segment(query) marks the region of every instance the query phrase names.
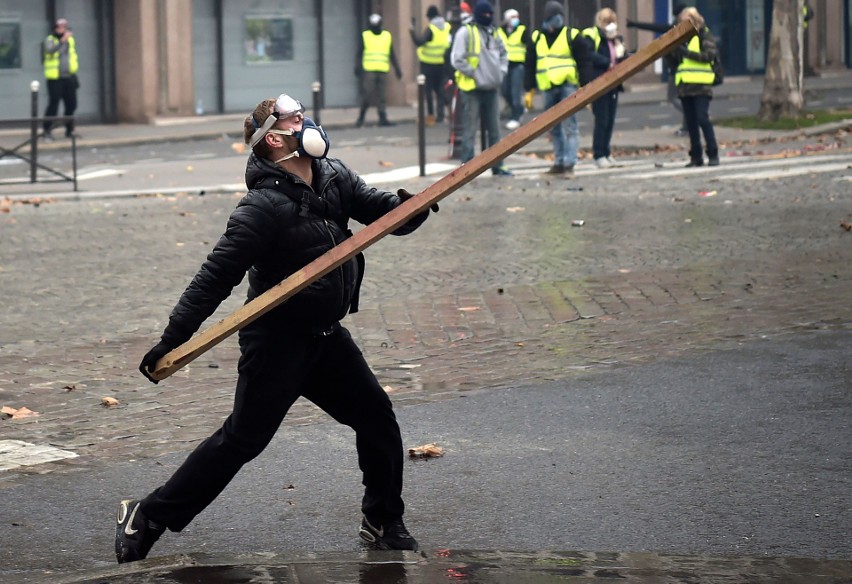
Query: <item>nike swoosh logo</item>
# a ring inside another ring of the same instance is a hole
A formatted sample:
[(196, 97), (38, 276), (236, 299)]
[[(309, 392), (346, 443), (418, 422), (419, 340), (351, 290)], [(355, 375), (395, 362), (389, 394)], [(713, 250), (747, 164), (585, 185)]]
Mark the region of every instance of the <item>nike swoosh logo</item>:
[(383, 527), (381, 528), (377, 528), (371, 524), (368, 520), (365, 519), (365, 520), (367, 524), (372, 530), (376, 532), (379, 538), (383, 538), (384, 532)]
[(137, 503), (134, 507), (128, 520), (125, 527), (124, 531), (126, 535), (131, 536), (139, 531), (135, 529), (132, 529), (132, 524), (134, 520), (137, 511), (141, 503)]

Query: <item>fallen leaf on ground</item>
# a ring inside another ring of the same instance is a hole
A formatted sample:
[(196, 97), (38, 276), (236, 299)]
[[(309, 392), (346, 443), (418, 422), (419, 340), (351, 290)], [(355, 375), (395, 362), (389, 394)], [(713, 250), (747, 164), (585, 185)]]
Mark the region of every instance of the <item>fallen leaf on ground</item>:
[(107, 396), (108, 397), (103, 397), (101, 400), (101, 404), (106, 407), (113, 407), (119, 405), (120, 402), (116, 398)]
[(25, 407), (23, 407), (14, 412), (16, 413), (12, 415), (12, 419), (20, 419), (39, 416), (39, 413), (31, 410)]
[(64, 386), (63, 389), (69, 392), (72, 391), (76, 390), (76, 385), (74, 384), (71, 384)]
[(508, 212), (513, 213), (517, 212), (521, 212), (525, 210), (525, 209), (526, 208), (517, 206), (515, 207), (509, 207), (505, 210)]
[(840, 224), (842, 228), (846, 230), (847, 231), (851, 231), (852, 229), (852, 223), (844, 221)]
[(422, 445), (408, 449), (409, 456), (415, 458), (427, 458), (443, 456), (444, 452), (443, 448), (440, 447), (433, 443)]
[(231, 147), (236, 153), (240, 154), (244, 153), (246, 149), (246, 145), (243, 143), (236, 142), (238, 143), (232, 143)]
[(12, 416), (17, 410), (8, 406), (3, 406), (0, 410), (0, 414)]
[(471, 311), (475, 311), (480, 310), (480, 306), (468, 306), (464, 307), (459, 307), (458, 310), (466, 312)]
[(387, 385), (383, 387), (384, 391), (389, 394), (394, 392), (397, 390), (396, 389), (389, 385)]
[(383, 167), (393, 167), (394, 165), (394, 163), (386, 161), (380, 161), (382, 160), (378, 161), (378, 164)]

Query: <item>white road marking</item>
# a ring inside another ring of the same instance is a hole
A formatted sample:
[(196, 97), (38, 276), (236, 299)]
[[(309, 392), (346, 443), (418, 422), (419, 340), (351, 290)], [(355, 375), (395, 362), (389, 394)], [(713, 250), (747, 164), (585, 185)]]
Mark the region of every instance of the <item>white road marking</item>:
[(802, 166), (784, 169), (773, 169), (760, 172), (730, 174), (721, 176), (721, 180), (757, 180), (772, 179), (804, 175), (838, 171), (848, 169), (851, 163), (834, 163), (832, 164), (812, 165)]
[(24, 466), (30, 466), (58, 460), (79, 457), (76, 453), (47, 445), (39, 445), (17, 440), (0, 440), (0, 471), (9, 470)]
[[(363, 174), (359, 175), (368, 184), (396, 182), (413, 179), (420, 176), (420, 166), (408, 166), (382, 172)], [(445, 173), (457, 167), (455, 164), (437, 163), (430, 163), (425, 165), (425, 171), (426, 175)]]
[(803, 164), (809, 165), (825, 162), (834, 162), (844, 160), (849, 163), (852, 159), (849, 154), (804, 156), (751, 161), (747, 162), (737, 162), (727, 159), (723, 159), (722, 165), (715, 167), (706, 166), (697, 168), (682, 168), (670, 170), (660, 170), (653, 172), (628, 174), (622, 176), (625, 178), (639, 179), (658, 178), (683, 175), (691, 175), (723, 172), (727, 173), (748, 168), (762, 168), (792, 166)]
[(101, 178), (111, 176), (119, 176), (124, 174), (124, 171), (115, 169), (100, 169), (82, 173), (78, 173), (77, 177), (77, 181), (83, 181), (97, 178)]

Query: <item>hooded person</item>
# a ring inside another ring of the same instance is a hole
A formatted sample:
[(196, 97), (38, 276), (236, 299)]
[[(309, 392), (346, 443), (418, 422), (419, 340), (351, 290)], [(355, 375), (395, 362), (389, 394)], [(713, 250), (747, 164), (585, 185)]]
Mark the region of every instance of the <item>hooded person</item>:
[[(590, 62), (588, 45), (578, 29), (566, 26), (562, 2), (551, 0), (544, 5), (542, 26), (532, 33), (527, 47), (525, 67), (525, 88), (529, 90), (536, 89), (543, 94), (545, 110), (552, 107), (575, 92), (581, 84), (585, 83), (589, 76)], [(579, 148), (579, 128), (575, 113), (551, 128), (551, 134), (554, 151), (554, 165), (546, 172), (550, 174), (573, 176)]]
[[(454, 36), (451, 52), (451, 62), (455, 72), (455, 82), (464, 103), (464, 122), (460, 156), (463, 163), (473, 158), (475, 135), (481, 124), (484, 128), (485, 140), (488, 148), (499, 142), (499, 90), (508, 68), (508, 57), (506, 49), (502, 41), (492, 28), (494, 9), (489, 1), (479, 0), (475, 5), (473, 23), (462, 26)], [(491, 168), (494, 176), (511, 176), (510, 172), (501, 161)]]
[[(60, 18), (55, 21), (53, 31), (44, 40), (41, 47), (43, 67), (48, 93), (48, 104), (45, 110), (42, 139), (46, 141), (54, 141), (52, 133), (53, 119), (57, 114), (60, 103), (62, 103), (64, 116), (73, 116), (77, 107), (77, 93), (79, 86), (77, 74), (79, 63), (75, 37), (65, 18)], [(73, 117), (65, 122), (65, 137), (80, 137), (75, 133)]]
[(461, 13), (461, 24), (464, 25), (471, 23), (473, 20), (473, 10), (468, 2), (462, 1), (459, 6)]
[(398, 80), (402, 78), (402, 74), (393, 49), (392, 34), (388, 31), (383, 29), (381, 15), (375, 13), (368, 16), (369, 28), (362, 32), (359, 46), (356, 52), (355, 75), (360, 79), (361, 100), (359, 116), (355, 123), (356, 127), (361, 127), (364, 123), (365, 115), (370, 105), (375, 105), (378, 113), (380, 126), (390, 126), (395, 125), (387, 119), (386, 104), (386, 97), (387, 77), (392, 65)]
[[(121, 500), (115, 525), (115, 554), (119, 564), (144, 559), (166, 530), (180, 532), (216, 499), (243, 467), (260, 454), (274, 437), (293, 403), (301, 396), (311, 400), (334, 419), (354, 429), (357, 458), (348, 462), (361, 467), (363, 491), (359, 537), (378, 549), (416, 550), (418, 545), (403, 523), (403, 444), (391, 402), (340, 319), (357, 310), (365, 258), (356, 255), (238, 331), (240, 352), (233, 410), (219, 429), (202, 442), (164, 484), (143, 498)], [(286, 93), (260, 102), (243, 122), (243, 136), (251, 148), (245, 175), (248, 192), (233, 209), (224, 232), (173, 309), (160, 341), (143, 358), (138, 370), (156, 384), (151, 372), (163, 356), (189, 339), (248, 274), (247, 300), (251, 301), (352, 236), (349, 220), (370, 225), (413, 196), (403, 190), (393, 193), (371, 187), (342, 161), (327, 156), (327, 142), (304, 116), (302, 105)], [(393, 234), (407, 236), (428, 218), (428, 209), (403, 223)]]
[(431, 125), (444, 122), (446, 106), (446, 98), (444, 90), (444, 85), (446, 78), (446, 56), (451, 45), (451, 27), (440, 14), (436, 5), (430, 5), (426, 13), (428, 20), (427, 26), (421, 35), (417, 34), (413, 18), (409, 29), (412, 40), (417, 48), (416, 52), (420, 66), (420, 73), (426, 78), (424, 84), (427, 113), (426, 124)]

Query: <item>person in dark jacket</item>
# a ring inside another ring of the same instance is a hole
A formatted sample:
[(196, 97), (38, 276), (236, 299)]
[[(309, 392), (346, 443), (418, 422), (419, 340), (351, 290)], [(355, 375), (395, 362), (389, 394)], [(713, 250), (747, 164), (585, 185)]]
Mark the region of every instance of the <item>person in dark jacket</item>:
[(443, 123), (446, 109), (444, 83), (446, 79), (446, 57), (451, 45), (451, 26), (440, 14), (437, 6), (431, 5), (427, 10), (428, 25), (421, 35), (417, 35), (413, 18), (409, 30), (412, 40), (417, 48), (417, 56), (420, 63), (420, 72), (425, 76), (425, 83), (424, 87), (427, 112), (426, 124), (431, 125)]
[(703, 133), (710, 166), (717, 166), (719, 162), (719, 155), (714, 128), (709, 115), (709, 105), (713, 95), (712, 89), (715, 78), (713, 63), (717, 57), (717, 49), (715, 41), (698, 10), (692, 7), (683, 9), (679, 17), (680, 21), (691, 20), (699, 32), (686, 43), (681, 45), (667, 55), (668, 64), (674, 74), (675, 82), (682, 105), (690, 142), (690, 161), (686, 166), (691, 167), (703, 166), (704, 160), (701, 145), (701, 134)]
[[(233, 410), (220, 429), (199, 445), (164, 485), (139, 500), (122, 500), (117, 517), (115, 551), (119, 563), (144, 559), (164, 530), (181, 531), (223, 491), (241, 467), (264, 451), (297, 397), (306, 397), (340, 423), (353, 427), (364, 487), (360, 537), (381, 549), (417, 549), (418, 545), (403, 523), (403, 446), (391, 402), (340, 319), (357, 310), (359, 286), (363, 272), (363, 256), (354, 257), (239, 331), (240, 358)], [(306, 117), (301, 103), (285, 95), (262, 101), (244, 121), (244, 137), (254, 150), (247, 161), (246, 183), (249, 190), (230, 215), (225, 231), (173, 309), (160, 342), (143, 357), (139, 369), (149, 380), (157, 362), (170, 351), (188, 340), (248, 273), (248, 300), (255, 298), (351, 236), (348, 220), (371, 224), (412, 196), (403, 189), (394, 194), (370, 187), (340, 160), (326, 157), (329, 144), (325, 133)], [(405, 235), (416, 229), (428, 216), (428, 209), (398, 228), (393, 235)]]
[[(552, 107), (575, 92), (579, 87), (587, 82), (590, 75), (590, 62), (588, 46), (580, 30), (566, 25), (562, 2), (551, 0), (544, 5), (544, 18), (541, 28), (533, 31), (526, 51), (525, 74), (525, 90), (537, 89), (543, 93), (545, 110)], [(572, 177), (578, 157), (579, 141), (579, 127), (575, 113), (554, 126), (551, 131), (554, 153), (554, 163), (546, 173)]]
[[(627, 19), (627, 27), (663, 34), (669, 30), (677, 24), (680, 13), (688, 6), (682, 2), (674, 2), (672, 12), (673, 19), (671, 24), (639, 22)], [(684, 136), (688, 135), (685, 118), (683, 116), (682, 106), (677, 94), (677, 88), (674, 82), (674, 74), (668, 76), (667, 85), (667, 100), (681, 115), (681, 126), (674, 134), (678, 136)]]
[[(626, 58), (626, 53), (622, 40), (618, 35), (617, 16), (613, 9), (605, 8), (596, 13), (595, 26), (584, 29), (583, 33), (590, 45), (592, 79), (596, 78), (610, 70)], [(614, 165), (615, 161), (611, 155), (611, 142), (616, 115), (619, 94), (624, 86), (620, 85), (601, 96), (591, 104), (594, 117), (593, 152), (595, 163), (598, 168), (606, 168)]]

